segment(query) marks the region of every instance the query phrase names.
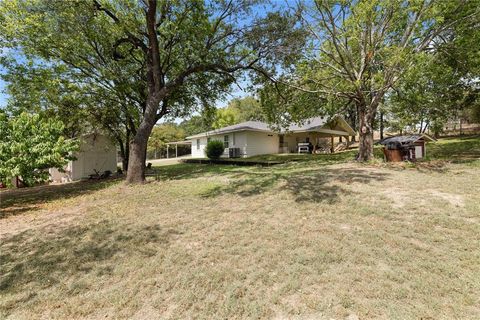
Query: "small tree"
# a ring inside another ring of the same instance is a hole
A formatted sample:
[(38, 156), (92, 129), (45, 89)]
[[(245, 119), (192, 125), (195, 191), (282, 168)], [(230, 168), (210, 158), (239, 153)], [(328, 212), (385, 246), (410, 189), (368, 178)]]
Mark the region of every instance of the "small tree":
[(19, 177), (24, 185), (29, 186), (48, 180), (48, 173), (47, 169), (52, 167), (60, 169), (70, 160), (75, 158), (70, 154), (78, 149), (78, 143), (74, 140), (66, 140), (62, 135), (64, 128), (63, 123), (55, 119), (43, 119), (37, 114), (33, 115), (26, 113), (22, 113), (16, 117), (10, 117), (4, 112), (0, 112), (0, 181), (10, 185), (12, 177)]
[(237, 110), (230, 108), (226, 107), (228, 108), (222, 108), (217, 110), (214, 122), (213, 123), (213, 128), (216, 129), (220, 129), (220, 128), (232, 125), (239, 123), (240, 115)]
[(219, 159), (220, 157), (223, 153), (225, 148), (223, 142), (218, 140), (213, 140), (208, 142), (205, 151), (206, 156), (210, 159)]
[(159, 157), (163, 157), (166, 152), (167, 148), (167, 143), (170, 142), (177, 141), (185, 139), (185, 131), (174, 123), (164, 123), (164, 124), (153, 127), (152, 133), (149, 138), (147, 152), (149, 156), (155, 159)]

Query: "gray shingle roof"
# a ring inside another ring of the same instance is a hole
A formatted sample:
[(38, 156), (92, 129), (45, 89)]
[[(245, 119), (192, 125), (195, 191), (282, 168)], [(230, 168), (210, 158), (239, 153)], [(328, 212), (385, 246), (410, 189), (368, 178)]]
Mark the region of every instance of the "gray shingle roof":
[(385, 145), (393, 143), (408, 144), (413, 143), (419, 140), (419, 139), (423, 139), (433, 141), (435, 140), (426, 135), (422, 134), (415, 134), (411, 135), (395, 136), (386, 138), (378, 142), (380, 144)]
[(290, 125), (287, 131), (305, 131), (312, 130), (318, 127), (322, 126), (327, 122), (327, 118), (323, 117), (315, 117), (307, 119), (303, 124), (294, 124)]
[[(273, 128), (270, 128), (268, 124), (260, 121), (247, 121), (241, 123), (202, 133), (196, 134), (186, 138), (187, 139), (200, 136), (220, 134), (230, 132), (246, 130), (262, 131), (267, 132), (274, 132)], [(320, 126), (324, 125), (327, 121), (327, 119), (323, 117), (315, 117), (306, 120), (303, 124), (293, 124), (289, 126), (287, 130), (282, 129), (281, 132), (292, 131), (307, 131), (312, 130)]]

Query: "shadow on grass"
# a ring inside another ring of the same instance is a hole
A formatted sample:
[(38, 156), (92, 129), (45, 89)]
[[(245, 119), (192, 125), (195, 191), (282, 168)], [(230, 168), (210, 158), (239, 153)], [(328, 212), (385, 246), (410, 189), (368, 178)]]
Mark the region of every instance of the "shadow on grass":
[(342, 163), (354, 160), (356, 155), (358, 151), (356, 149), (352, 149), (331, 154), (295, 154), (297, 153), (289, 154), (277, 154), (261, 155), (240, 159), (240, 161), (278, 161), (286, 163), (291, 162), (309, 162), (321, 164), (331, 164)]
[(335, 169), (322, 168), (311, 171), (296, 171), (252, 173), (241, 173), (234, 175), (229, 184), (225, 186), (218, 186), (203, 194), (203, 197), (215, 197), (224, 194), (232, 194), (245, 197), (261, 194), (270, 191), (275, 190), (274, 188), (277, 184), (280, 190), (286, 190), (294, 196), (296, 202), (333, 203), (337, 201), (340, 195), (344, 195), (351, 192), (343, 186), (354, 183), (360, 183), (364, 184), (374, 181), (381, 181), (386, 179), (389, 174), (356, 169)]
[(17, 215), (27, 211), (35, 210), (39, 208), (39, 204), (45, 203), (59, 199), (65, 199), (90, 193), (107, 187), (119, 182), (119, 179), (107, 179), (109, 180), (93, 181), (83, 181), (65, 184), (39, 186), (30, 188), (13, 189), (0, 192), (0, 219), (10, 216)]
[(205, 176), (213, 175), (217, 176), (231, 174), (243, 169), (247, 170), (251, 168), (240, 167), (232, 165), (204, 164), (178, 164), (169, 166), (159, 167), (152, 168), (151, 172), (156, 174), (156, 177), (160, 180), (177, 180), (197, 178)]
[[(168, 245), (172, 238), (181, 233), (172, 229), (164, 229), (159, 225), (141, 226), (123, 225), (105, 220), (98, 223), (73, 226), (45, 236), (45, 231), (34, 231), (30, 230), (2, 240), (0, 247), (0, 292), (15, 295), (17, 299), (29, 300), (35, 297), (39, 291), (54, 286), (60, 286), (65, 295), (76, 295), (87, 289), (91, 282), (91, 276), (98, 277), (110, 275), (117, 266), (115, 255), (128, 256), (134, 254), (145, 258), (157, 254), (158, 250)], [(90, 275), (90, 280), (82, 284), (81, 279), (84, 275)], [(18, 303), (27, 301), (9, 301), (8, 305), (12, 308)], [(22, 292), (33, 292), (26, 297)]]

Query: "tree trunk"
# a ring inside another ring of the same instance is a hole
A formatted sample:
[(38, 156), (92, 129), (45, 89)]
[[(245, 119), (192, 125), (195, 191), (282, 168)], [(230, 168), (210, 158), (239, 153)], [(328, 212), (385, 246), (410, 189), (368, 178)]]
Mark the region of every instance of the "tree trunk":
[[(357, 157), (357, 161), (363, 162), (371, 160), (373, 157), (373, 120), (375, 117), (375, 112), (370, 109), (368, 113), (365, 106), (358, 106), (359, 134), (359, 151)], [(371, 105), (369, 108), (375, 110)]]
[(145, 183), (145, 177), (146, 161), (147, 145), (148, 139), (157, 120), (157, 112), (161, 99), (155, 95), (149, 98), (145, 112), (142, 120), (135, 135), (130, 144), (129, 161), (126, 182), (127, 184), (138, 183)]
[(128, 145), (129, 143), (127, 138), (124, 142), (121, 138), (117, 138), (117, 142), (119, 143), (120, 151), (120, 156), (122, 164), (122, 171), (125, 172), (127, 171), (128, 167)]
[(423, 129), (422, 133), (425, 133), (427, 130), (429, 126), (429, 122), (428, 120), (425, 124), (425, 125)]
[(383, 139), (384, 137), (384, 113), (382, 112), (380, 112), (380, 139)]
[(125, 158), (123, 162), (122, 163), (123, 168), (121, 169), (125, 172), (129, 171), (128, 170), (129, 159), (130, 147), (130, 138), (131, 134), (130, 130), (127, 130), (126, 134), (125, 147)]
[(363, 162), (364, 161), (368, 161), (372, 159), (373, 157), (373, 132), (369, 131), (371, 132), (365, 132), (367, 133), (360, 132), (359, 139), (359, 153), (357, 159), (357, 161)]

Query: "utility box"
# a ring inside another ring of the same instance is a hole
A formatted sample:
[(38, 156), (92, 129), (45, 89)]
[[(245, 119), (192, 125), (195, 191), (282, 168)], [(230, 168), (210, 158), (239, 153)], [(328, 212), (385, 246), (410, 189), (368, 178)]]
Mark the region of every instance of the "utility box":
[(241, 157), (240, 150), (240, 148), (229, 148), (229, 158), (237, 158)]

